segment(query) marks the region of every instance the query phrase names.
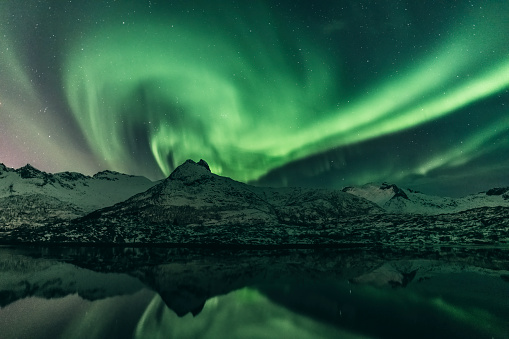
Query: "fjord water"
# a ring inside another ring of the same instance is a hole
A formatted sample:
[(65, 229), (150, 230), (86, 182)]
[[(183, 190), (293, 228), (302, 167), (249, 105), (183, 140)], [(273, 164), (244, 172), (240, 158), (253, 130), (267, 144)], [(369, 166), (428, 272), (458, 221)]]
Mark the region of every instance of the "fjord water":
[(105, 248), (83, 247), (21, 248), (1, 247), (0, 255), (0, 338), (431, 338), (509, 338), (509, 250), (492, 248), (431, 248), (418, 250), (386, 248), (243, 250), (143, 248)]

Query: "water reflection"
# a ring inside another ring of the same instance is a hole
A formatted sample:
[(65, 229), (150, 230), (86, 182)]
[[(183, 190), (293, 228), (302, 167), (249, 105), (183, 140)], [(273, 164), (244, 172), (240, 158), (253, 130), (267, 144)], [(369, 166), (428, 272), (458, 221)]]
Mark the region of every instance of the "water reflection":
[(0, 326), (3, 338), (219, 338), (283, 338), (399, 338), (459, 337), (464, 338), (509, 338), (509, 251), (501, 249), (447, 248), (419, 250), (344, 249), (257, 251), (219, 251), (191, 249), (103, 248), (5, 248), (0, 248)]
[(136, 330), (135, 338), (298, 338), (361, 338), (362, 336), (353, 333), (290, 310), (280, 304), (276, 303), (255, 289), (246, 287), (223, 296), (215, 297), (208, 301), (199, 316), (193, 318), (190, 314), (180, 318), (164, 306), (162, 299), (156, 297), (147, 309)]

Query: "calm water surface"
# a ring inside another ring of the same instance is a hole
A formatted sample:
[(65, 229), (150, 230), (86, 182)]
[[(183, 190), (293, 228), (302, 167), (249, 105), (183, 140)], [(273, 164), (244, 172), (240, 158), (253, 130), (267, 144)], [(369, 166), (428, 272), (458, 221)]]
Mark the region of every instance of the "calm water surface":
[(306, 338), (509, 338), (509, 251), (504, 249), (470, 248), (440, 248), (415, 250), (401, 249), (233, 250), (118, 248), (17, 248), (1, 247), (0, 255), (0, 338)]

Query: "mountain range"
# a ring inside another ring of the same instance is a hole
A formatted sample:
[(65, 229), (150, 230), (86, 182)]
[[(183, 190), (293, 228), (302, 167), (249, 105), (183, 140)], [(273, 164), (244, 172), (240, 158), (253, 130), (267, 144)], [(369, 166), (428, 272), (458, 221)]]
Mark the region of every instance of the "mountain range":
[(432, 196), (410, 189), (403, 189), (393, 184), (383, 183), (380, 184), (370, 183), (365, 185), (356, 187), (344, 187), (342, 191), (370, 200), (382, 208), (387, 212), (392, 213), (423, 214), (428, 215), (432, 215), (448, 213), (455, 213), (475, 208), (484, 207), (509, 206), (509, 187), (503, 188), (494, 188), (487, 191), (458, 198)]
[(188, 160), (173, 171), (168, 178), (159, 182), (153, 182), (143, 177), (127, 175), (109, 171), (100, 172), (92, 177), (70, 172), (50, 174), (38, 170), (29, 165), (15, 170), (0, 164), (0, 241), (4, 243), (34, 242), (41, 243), (140, 244), (266, 246), (373, 244), (413, 243), (418, 244), (507, 244), (509, 239), (509, 188), (497, 188), (462, 198), (435, 197), (387, 183), (348, 187), (341, 190), (301, 188), (279, 188), (257, 187), (238, 182), (212, 173), (204, 160), (197, 162)]
[(75, 172), (65, 172), (52, 174), (41, 171), (29, 165), (16, 169), (11, 169), (0, 163), (0, 227), (38, 226), (79, 217), (98, 209), (123, 201), (135, 194), (145, 190), (157, 184), (142, 176), (132, 176), (110, 171), (100, 172), (91, 177)]

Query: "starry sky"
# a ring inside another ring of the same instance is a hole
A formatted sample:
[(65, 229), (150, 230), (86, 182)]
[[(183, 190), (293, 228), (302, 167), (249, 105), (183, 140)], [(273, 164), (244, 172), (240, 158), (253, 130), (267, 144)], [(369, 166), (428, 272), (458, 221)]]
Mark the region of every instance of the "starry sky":
[(186, 159), (206, 159), (214, 173), (261, 185), (335, 187), (386, 181), (432, 194), (458, 196), (509, 184), (509, 1), (379, 1), (303, 1), (220, 1), (110, 1), (4, 0), (0, 4), (0, 162), (16, 168), (29, 163), (46, 172), (75, 171), (90, 174), (107, 169), (161, 180)]

